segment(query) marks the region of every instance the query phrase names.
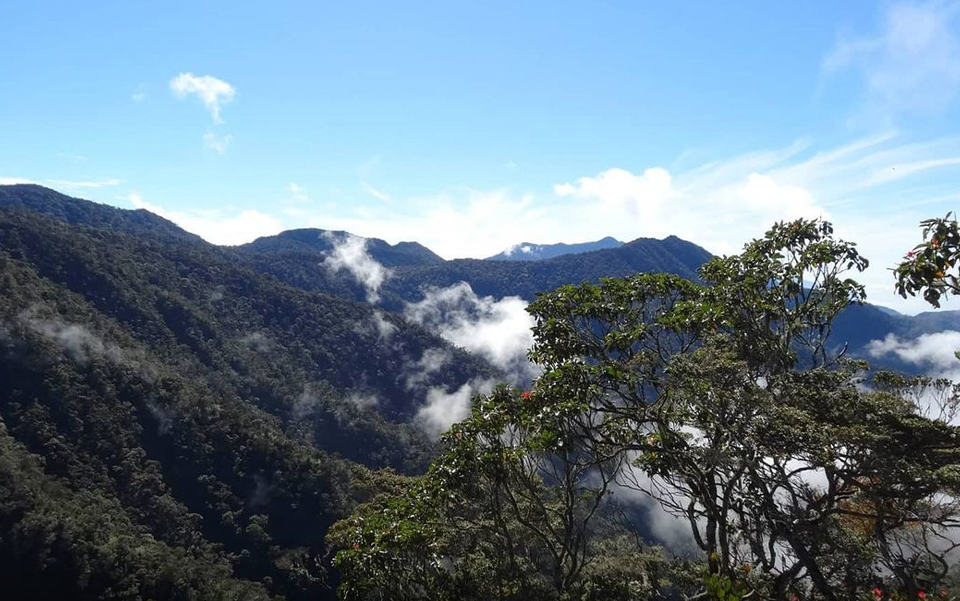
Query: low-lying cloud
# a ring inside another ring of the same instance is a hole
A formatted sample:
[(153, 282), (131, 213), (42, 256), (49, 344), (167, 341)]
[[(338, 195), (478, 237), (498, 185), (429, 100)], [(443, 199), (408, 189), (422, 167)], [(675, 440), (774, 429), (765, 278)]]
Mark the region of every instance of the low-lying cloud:
[(347, 233), (337, 234), (330, 232), (324, 232), (322, 236), (333, 244), (333, 248), (328, 254), (322, 265), (334, 274), (345, 269), (365, 288), (368, 302), (375, 303), (379, 301), (379, 289), (392, 272), (371, 257), (367, 250), (367, 239)]
[(533, 343), (532, 328), (535, 324), (533, 318), (526, 312), (527, 302), (517, 297), (507, 297), (497, 300), (492, 297), (479, 297), (468, 283), (461, 282), (446, 288), (428, 288), (422, 301), (407, 304), (403, 312), (408, 320), (433, 330), (446, 340), (473, 353), (479, 354), (504, 371), (512, 385), (525, 385), (540, 372), (527, 358), (526, 353)]
[(428, 390), (426, 396), (426, 400), (415, 416), (414, 421), (431, 437), (437, 438), (454, 424), (466, 418), (470, 413), (472, 398), (477, 395), (489, 393), (495, 386), (495, 381), (488, 379), (473, 379), (452, 392), (442, 387), (435, 387)]
[(20, 317), (21, 323), (31, 330), (58, 345), (65, 354), (78, 363), (85, 363), (94, 358), (104, 357), (118, 362), (123, 359), (123, 353), (120, 348), (112, 344), (105, 343), (83, 325), (65, 322), (56, 318), (47, 319), (34, 317), (25, 312)]
[(409, 390), (413, 390), (421, 387), (428, 382), (430, 378), (448, 363), (452, 357), (452, 353), (448, 350), (443, 348), (431, 348), (425, 350), (419, 360), (410, 362), (405, 367), (403, 375), (403, 380), (405, 388)]
[(891, 333), (881, 340), (873, 340), (866, 345), (867, 353), (872, 357), (878, 358), (890, 356), (928, 371), (933, 375), (940, 377), (947, 377), (954, 380), (960, 380), (960, 363), (955, 354), (960, 348), (960, 331), (947, 330), (939, 332), (921, 335), (913, 339), (903, 339)]

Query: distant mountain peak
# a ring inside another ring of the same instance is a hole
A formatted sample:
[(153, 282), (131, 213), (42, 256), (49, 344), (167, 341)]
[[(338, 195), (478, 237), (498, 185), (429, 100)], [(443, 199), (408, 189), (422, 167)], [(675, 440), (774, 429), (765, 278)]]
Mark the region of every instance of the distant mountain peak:
[(577, 254), (622, 246), (624, 243), (612, 237), (608, 236), (596, 241), (570, 244), (563, 243), (551, 244), (539, 244), (528, 242), (522, 242), (514, 245), (497, 254), (486, 259), (492, 261), (535, 261), (547, 259), (569, 254)]

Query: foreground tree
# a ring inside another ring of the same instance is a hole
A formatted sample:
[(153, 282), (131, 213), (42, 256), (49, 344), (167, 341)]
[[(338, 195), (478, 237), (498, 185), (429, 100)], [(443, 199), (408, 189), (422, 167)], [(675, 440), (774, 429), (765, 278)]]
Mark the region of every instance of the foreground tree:
[(363, 506), (353, 517), (338, 524), (328, 538), (340, 550), (334, 561), (344, 577), (339, 591), (342, 598), (367, 598), (451, 600), (631, 599), (648, 597), (669, 572), (684, 570), (684, 565), (670, 566), (657, 549), (642, 549), (621, 525), (617, 515), (602, 508), (613, 479), (622, 469), (622, 454), (597, 452), (580, 444), (574, 430), (565, 429), (565, 417), (534, 393), (502, 388), (477, 400), (470, 417), (455, 426), (443, 437), (447, 450), (422, 478), (403, 481), (390, 492)]
[(960, 228), (953, 214), (949, 213), (943, 218), (928, 219), (921, 222), (923, 241), (905, 255), (904, 259), (894, 270), (897, 281), (896, 289), (905, 298), (909, 295), (922, 294), (925, 300), (935, 307), (940, 307), (940, 299), (945, 299), (951, 294), (960, 294), (960, 275), (957, 270), (960, 253)]
[[(829, 223), (802, 220), (778, 225), (738, 255), (710, 260), (701, 271), (702, 285), (659, 273), (561, 288), (533, 302), (535, 344), (529, 356), (545, 369), (533, 392), (522, 399), (504, 390), (477, 400), (473, 416), (447, 435), (448, 451), (410, 493), (386, 500), (354, 520), (353, 544), (338, 555), (347, 593), (372, 591), (364, 582), (404, 581), (405, 573), (430, 574), (417, 586), (423, 599), (454, 590), (450, 582), (498, 582), (484, 598), (589, 598), (588, 566), (599, 561), (600, 542), (624, 529), (609, 493), (616, 487), (631, 487), (657, 500), (666, 512), (686, 521), (705, 564), (697, 587), (687, 588), (681, 577), (660, 590), (722, 599), (811, 597), (830, 600), (896, 592), (912, 598), (935, 588), (947, 575), (960, 513), (960, 430), (951, 425), (958, 392), (947, 384), (880, 373), (870, 378), (865, 363), (845, 359), (829, 339), (832, 319), (848, 305), (864, 301), (863, 288), (847, 275), (867, 267), (854, 245), (834, 239)], [(407, 516), (417, 537), (399, 547), (382, 544), (399, 515)], [(655, 570), (648, 557), (632, 565), (633, 583)], [(646, 586), (625, 592), (623, 598), (646, 598), (659, 587)], [(411, 556), (412, 551), (434, 548), (432, 556)], [(939, 412), (929, 410), (930, 393), (939, 401)], [(458, 532), (474, 546), (457, 547)]]

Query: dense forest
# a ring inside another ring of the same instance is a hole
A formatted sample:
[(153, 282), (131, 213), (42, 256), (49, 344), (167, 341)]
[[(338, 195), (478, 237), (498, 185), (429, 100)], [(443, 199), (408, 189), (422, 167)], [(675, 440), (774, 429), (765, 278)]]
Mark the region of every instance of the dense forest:
[[(68, 197), (39, 186), (0, 186), (0, 577), (9, 598), (146, 599), (423, 599), (872, 598), (871, 590), (907, 595), (953, 596), (960, 435), (950, 422), (960, 400), (949, 382), (879, 370), (917, 367), (862, 356), (870, 340), (938, 332), (957, 322), (952, 311), (905, 317), (868, 305), (855, 277), (866, 261), (821, 222), (781, 223), (738, 255), (720, 258), (680, 238), (640, 239), (610, 248), (534, 261), (445, 260), (418, 244), (366, 240), (358, 247), (375, 268), (376, 284), (324, 264), (351, 235), (299, 229), (234, 248), (213, 246), (148, 211), (127, 211)], [(415, 420), (429, 390), (471, 390), (470, 382), (511, 382), (501, 365), (458, 346), (404, 312), (430, 291), (463, 283), (481, 297), (529, 300), (536, 380), (478, 391), (463, 421), (438, 440)], [(960, 237), (950, 219), (926, 223), (925, 241), (897, 272), (903, 294), (923, 294), (932, 303), (959, 289), (951, 274)], [(653, 522), (680, 518), (684, 545), (669, 544)]]

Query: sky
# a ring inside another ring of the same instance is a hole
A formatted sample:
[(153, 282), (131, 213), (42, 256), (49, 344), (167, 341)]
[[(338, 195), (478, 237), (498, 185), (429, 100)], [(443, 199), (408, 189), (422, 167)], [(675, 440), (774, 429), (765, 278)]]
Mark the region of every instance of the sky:
[(872, 267), (862, 276), (870, 301), (910, 313), (929, 309), (921, 300), (897, 298), (889, 268), (920, 239), (918, 221), (960, 208), (960, 4), (948, 2), (503, 2), (85, 2), (3, 0), (0, 11), (0, 184), (36, 182), (76, 196), (127, 208), (147, 208), (216, 243), (232, 245), (297, 227), (340, 229), (393, 242), (415, 239), (446, 258), (489, 256), (519, 242), (549, 243), (678, 235), (718, 254), (733, 253), (778, 220), (817, 216), (832, 220), (839, 236), (858, 242)]

